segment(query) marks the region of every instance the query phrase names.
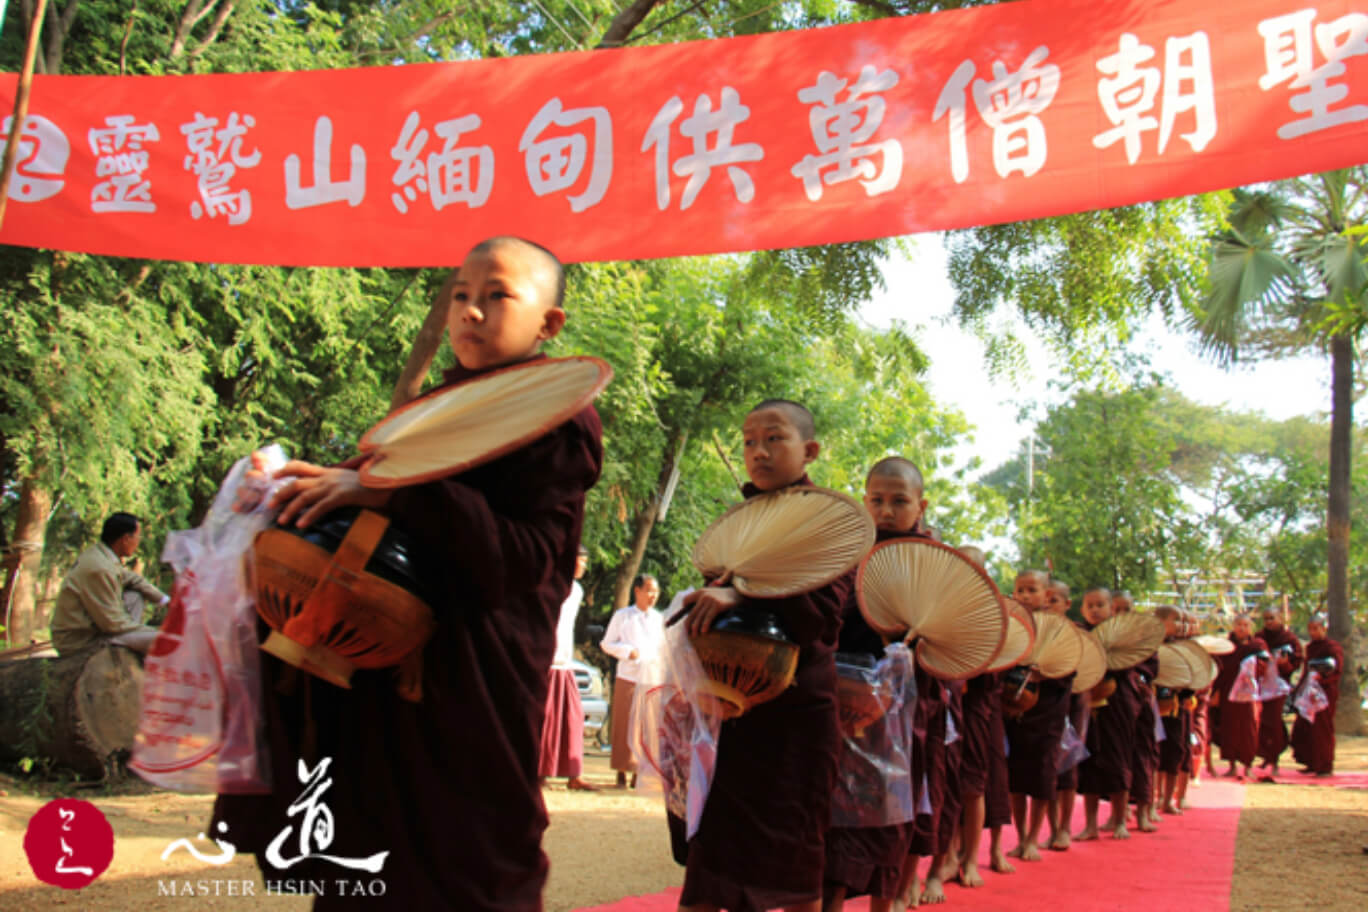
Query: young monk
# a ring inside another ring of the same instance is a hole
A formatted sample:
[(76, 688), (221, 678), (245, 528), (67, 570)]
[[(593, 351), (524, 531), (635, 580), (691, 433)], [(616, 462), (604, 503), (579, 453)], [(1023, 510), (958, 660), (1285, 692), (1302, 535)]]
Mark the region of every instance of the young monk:
[(1129, 613), (1133, 610), (1133, 600), (1131, 596), (1127, 591), (1121, 590), (1111, 594), (1111, 612), (1112, 616)]
[[(1230, 700), (1231, 689), (1240, 673), (1241, 663), (1250, 656), (1259, 656), (1256, 666), (1256, 680), (1262, 676), (1260, 664), (1267, 656), (1267, 646), (1263, 640), (1254, 636), (1251, 617), (1241, 614), (1234, 620), (1230, 637), (1236, 648), (1234, 652), (1221, 657), (1221, 671), (1214, 686), (1221, 700), (1220, 749), (1222, 759), (1230, 764), (1224, 776), (1245, 779), (1256, 756), (1258, 739), (1258, 703)], [(1237, 763), (1245, 767), (1241, 773), (1236, 770)]]
[[(547, 817), (537, 779), (538, 751), (560, 605), (571, 588), (586, 492), (598, 478), (602, 456), (599, 419), (590, 407), (530, 443), (462, 474), (391, 490), (366, 489), (352, 468), (289, 462), (279, 474), (293, 479), (274, 495), (281, 526), (309, 527), (337, 508), (355, 506), (382, 512), (431, 554), (423, 572), (438, 626), (422, 653), (421, 703), (400, 698), (392, 669), (356, 671), (346, 691), (262, 655), (264, 704), (275, 790), (267, 796), (219, 796), (212, 825), (241, 850), (254, 852), (267, 880), (324, 884), (313, 908), (329, 910), (349, 901), (334, 885), (339, 878), (383, 879), (387, 908), (539, 911), (549, 864), (540, 844)], [(502, 367), (538, 359), (540, 346), (558, 333), (565, 322), (563, 269), (552, 253), (525, 240), (505, 237), (482, 242), (466, 255), (451, 284), (450, 342), (460, 365), (447, 373), (443, 389)], [(360, 872), (330, 862), (324, 855), (371, 864)], [(323, 806), (328, 809), (326, 836), (319, 828)], [(295, 802), (312, 795), (307, 816)]]
[[(1021, 715), (1007, 720), (1006, 727), (1010, 748), (1008, 757), (1009, 785), (1019, 844), (1008, 854), (1024, 861), (1040, 861), (1039, 836), (1052, 800), (1056, 797), (1059, 758), (1074, 676), (1070, 674), (1064, 678), (1041, 680), (1038, 685), (1038, 698), (1035, 704)], [(1025, 607), (1035, 612), (1045, 611), (1048, 576), (1043, 570), (1028, 570), (1018, 574), (1014, 588), (1014, 598)]]
[[(1262, 701), (1259, 715), (1260, 721), (1257, 757), (1262, 758), (1261, 770), (1267, 771), (1269, 779), (1279, 773), (1279, 759), (1288, 746), (1288, 734), (1283, 717), (1286, 695), (1276, 695)], [(1281, 611), (1277, 607), (1269, 606), (1263, 612), (1264, 625), (1258, 636), (1266, 643), (1276, 665), (1278, 675), (1290, 685), (1293, 676), (1303, 661), (1303, 648), (1299, 638), (1285, 627)]]
[[(823, 893), (822, 869), (831, 795), (835, 784), (840, 737), (836, 706), (835, 648), (843, 609), (853, 584), (853, 570), (829, 584), (800, 595), (751, 601), (729, 586), (708, 586), (686, 596), (688, 631), (695, 636), (706, 632), (721, 613), (756, 606), (779, 616), (790, 639), (801, 648), (793, 684), (778, 697), (722, 724), (713, 780), (696, 834), (683, 849), (686, 871), (679, 909), (683, 910), (759, 910), (775, 908), (819, 912)], [(742, 490), (746, 497), (811, 484), (805, 471), (821, 452), (811, 412), (796, 402), (773, 398), (757, 405), (743, 421), (745, 465), (750, 481)]]
[[(1002, 714), (1002, 681), (1000, 673), (986, 673), (967, 680), (962, 697), (963, 741), (959, 771), (963, 809), (958, 847), (958, 880), (965, 887), (980, 887), (984, 882), (977, 863), (982, 833), (986, 826), (992, 830), (995, 853), (1001, 853), (1000, 838), (1002, 826), (1010, 820), (1010, 802), (1006, 781), (1005, 732)], [(960, 552), (982, 568), (987, 556), (977, 547), (960, 548)], [(989, 817), (987, 795), (994, 784), (1000, 794), (994, 795), (994, 814)], [(994, 767), (1000, 768), (995, 776)]]
[[(1079, 841), (1096, 840), (1099, 836), (1098, 815), (1100, 800), (1107, 799), (1111, 807), (1110, 817), (1105, 827), (1117, 839), (1129, 839), (1126, 818), (1132, 770), (1131, 763), (1138, 705), (1127, 671), (1109, 672), (1105, 680), (1114, 681), (1115, 689), (1103, 705), (1093, 707), (1088, 729), (1087, 746), (1090, 755), (1079, 767), (1079, 791), (1085, 795), (1085, 828), (1073, 838)], [(1084, 594), (1081, 608), (1085, 627), (1090, 630), (1111, 616), (1112, 602), (1110, 591), (1103, 587), (1094, 587)]]
[(1303, 674), (1303, 688), (1310, 673), (1315, 671), (1328, 702), (1327, 706), (1316, 713), (1313, 721), (1309, 722), (1299, 714), (1294, 724), (1292, 739), (1294, 758), (1303, 765), (1303, 770), (1324, 778), (1333, 774), (1335, 750), (1335, 714), (1342, 670), (1345, 659), (1343, 650), (1339, 643), (1328, 638), (1328, 616), (1319, 612), (1309, 620), (1307, 630), (1311, 641), (1305, 650), (1306, 670)]
[[(1191, 706), (1186, 705), (1190, 699), (1195, 707), (1195, 694), (1192, 690), (1155, 687), (1160, 715), (1165, 737), (1159, 744), (1159, 758), (1156, 789), (1162, 812), (1167, 815), (1182, 815), (1176, 800), (1180, 793), (1179, 785), (1187, 780), (1186, 767), (1191, 757), (1190, 733), (1191, 729)], [(1154, 615), (1165, 623), (1167, 643), (1176, 639), (1181, 615), (1178, 609), (1171, 606), (1157, 606)]]
[[(912, 835), (913, 821), (904, 824), (855, 828), (831, 827), (826, 840), (823, 908), (828, 912), (839, 910), (847, 898), (868, 894), (870, 912), (888, 912), (898, 895), (901, 873)], [(889, 457), (876, 464), (867, 475), (863, 502), (875, 523), (878, 542), (900, 537), (929, 537), (922, 530), (922, 518), (927, 505), (922, 475), (914, 464), (899, 457)], [(884, 640), (865, 620), (852, 591), (844, 607), (838, 647), (841, 654), (864, 654), (878, 659), (883, 657)], [(906, 714), (916, 714), (916, 703), (903, 708)], [(914, 781), (914, 796), (921, 783)]]
[[(1049, 808), (1050, 837), (1047, 843), (1048, 848), (1055, 851), (1067, 851), (1071, 844), (1070, 826), (1078, 785), (1078, 765), (1076, 764), (1057, 776), (1056, 797)], [(1060, 580), (1050, 580), (1046, 595), (1046, 609), (1048, 613), (1066, 617), (1071, 604), (1071, 590), (1067, 583)], [(1072, 693), (1070, 697), (1068, 719), (1078, 737), (1086, 740), (1088, 719), (1090, 712), (1087, 694)]]
[(1159, 822), (1155, 800), (1155, 775), (1159, 760), (1159, 745), (1156, 729), (1160, 722), (1155, 706), (1153, 681), (1158, 672), (1158, 659), (1155, 655), (1131, 669), (1131, 682), (1137, 691), (1138, 710), (1132, 760), (1131, 802), (1136, 808), (1137, 829), (1141, 832), (1155, 832)]

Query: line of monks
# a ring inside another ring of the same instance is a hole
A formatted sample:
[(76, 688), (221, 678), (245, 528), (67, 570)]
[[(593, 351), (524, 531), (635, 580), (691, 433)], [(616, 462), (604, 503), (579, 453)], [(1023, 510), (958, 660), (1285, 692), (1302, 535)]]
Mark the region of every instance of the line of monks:
[[(1307, 627), (1312, 641), (1305, 649), (1276, 610), (1268, 610), (1258, 636), (1248, 615), (1234, 621), (1228, 654), (1216, 656), (1221, 671), (1212, 685), (1199, 692), (1156, 687), (1157, 655), (1127, 669), (1112, 671), (1093, 693), (1072, 694), (1072, 677), (1030, 682), (1039, 691), (1034, 703), (1016, 701), (1002, 674), (984, 674), (962, 682), (942, 682), (918, 669), (912, 778), (925, 791), (914, 823), (856, 830), (832, 829), (828, 834), (823, 909), (834, 912), (850, 897), (869, 894), (873, 912), (947, 901), (946, 881), (973, 888), (985, 884), (977, 863), (982, 831), (990, 831), (990, 870), (1007, 875), (1015, 871), (1012, 860), (1040, 861), (1042, 847), (1066, 852), (1074, 840), (1130, 839), (1132, 810), (1135, 830), (1154, 832), (1163, 816), (1181, 816), (1187, 806), (1186, 791), (1205, 771), (1213, 775), (1212, 746), (1229, 765), (1225, 775), (1245, 778), (1256, 758), (1262, 760), (1261, 776), (1272, 778), (1289, 743), (1304, 772), (1331, 775), (1334, 756), (1334, 712), (1343, 652), (1327, 635), (1325, 616), (1316, 615)], [(1031, 569), (1016, 577), (1013, 597), (1030, 611), (1065, 614), (1071, 606), (1069, 586)], [(1134, 610), (1130, 596), (1095, 587), (1082, 595), (1082, 628), (1090, 630), (1111, 616)], [(1290, 740), (1283, 712), (1293, 704), (1293, 675), (1312, 659), (1297, 688), (1314, 679), (1326, 697), (1312, 722), (1298, 714)], [(1229, 699), (1242, 668), (1271, 681), (1270, 662), (1286, 686), (1263, 689), (1279, 695), (1265, 700)], [(1154, 611), (1174, 639), (1183, 613), (1163, 605)], [(1075, 835), (1069, 832), (1076, 795), (1085, 801), (1085, 827)], [(1004, 852), (1002, 829), (1015, 824), (1016, 846)], [(1099, 825), (1099, 805), (1108, 801), (1111, 815)], [(961, 550), (981, 564), (982, 554), (971, 548)], [(861, 621), (847, 614), (844, 622), (858, 628)], [(924, 875), (918, 868), (923, 857), (931, 858)]]

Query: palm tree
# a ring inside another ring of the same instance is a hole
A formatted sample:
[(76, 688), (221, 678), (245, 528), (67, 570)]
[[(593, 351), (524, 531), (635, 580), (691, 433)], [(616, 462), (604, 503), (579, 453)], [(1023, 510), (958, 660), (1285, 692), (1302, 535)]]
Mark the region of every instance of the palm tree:
[[(1193, 322), (1207, 352), (1226, 365), (1250, 350), (1257, 357), (1280, 357), (1315, 350), (1329, 353), (1332, 367), (1332, 393), (1327, 520), (1327, 599), (1330, 633), (1353, 656), (1354, 627), (1347, 592), (1353, 375), (1357, 344), (1368, 319), (1368, 168), (1358, 167), (1235, 191), (1226, 231), (1213, 242), (1209, 270), (1210, 290)], [(1336, 720), (1339, 731), (1358, 732), (1361, 723), (1356, 670), (1348, 661)]]

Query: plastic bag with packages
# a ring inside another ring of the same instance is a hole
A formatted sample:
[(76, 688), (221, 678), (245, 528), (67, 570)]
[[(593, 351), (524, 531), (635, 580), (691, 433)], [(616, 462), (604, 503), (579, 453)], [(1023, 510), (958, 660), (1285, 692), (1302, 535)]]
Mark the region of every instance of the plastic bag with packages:
[(1321, 685), (1319, 673), (1311, 670), (1293, 703), (1298, 714), (1308, 722), (1314, 722), (1316, 715), (1329, 707), (1328, 698)]
[(1061, 749), (1057, 766), (1057, 773), (1062, 774), (1070, 770), (1091, 756), (1086, 746), (1084, 737), (1075, 730), (1071, 719), (1066, 719), (1066, 726), (1061, 739)]
[(1232, 702), (1249, 703), (1261, 701), (1259, 678), (1257, 670), (1258, 655), (1250, 655), (1241, 661), (1237, 675), (1228, 694), (1228, 699)]
[(658, 661), (646, 667), (634, 690), (629, 738), (640, 772), (639, 787), (646, 787), (651, 780), (658, 782), (664, 793), (667, 811), (684, 821), (688, 839), (696, 833), (716, 766), (717, 747), (722, 720), (714, 711), (716, 701), (698, 699), (706, 676), (687, 635), (684, 623), (666, 628), (665, 642)]
[(271, 787), (261, 712), (260, 664), (257, 643), (255, 603), (246, 574), (244, 558), (258, 532), (269, 525), (275, 514), (264, 506), (273, 487), (269, 476), (285, 462), (283, 450), (274, 445), (234, 464), (200, 527), (169, 534), (162, 558), (173, 566), (177, 576), (168, 614), (146, 659), (141, 715), (129, 766), (143, 778), (164, 788), (194, 792), (244, 793), (267, 792)]
[(843, 743), (831, 808), (831, 824), (836, 827), (849, 828), (896, 825), (916, 818), (911, 767), (913, 717), (917, 694), (912, 653), (902, 642), (886, 646), (883, 658), (840, 654), (837, 658), (837, 693)]

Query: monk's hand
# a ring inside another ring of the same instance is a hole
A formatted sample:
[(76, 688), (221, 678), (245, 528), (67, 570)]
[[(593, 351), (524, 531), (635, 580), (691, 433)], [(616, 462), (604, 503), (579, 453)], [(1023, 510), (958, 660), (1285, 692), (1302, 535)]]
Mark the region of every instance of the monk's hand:
[(289, 525), (292, 519), (298, 528), (306, 528), (331, 511), (346, 506), (359, 506), (365, 508), (382, 508), (389, 502), (389, 491), (366, 488), (359, 482), (359, 474), (353, 469), (326, 468), (302, 461), (290, 461), (276, 473), (276, 478), (292, 478), (271, 497), (270, 507), (283, 507), (277, 521), (282, 525)]
[(740, 594), (730, 586), (714, 587), (710, 586), (697, 590), (684, 598), (683, 603), (687, 606), (691, 606), (687, 621), (687, 630), (690, 636), (696, 636), (706, 633), (711, 627), (714, 620), (723, 613), (739, 606), (742, 600)]

